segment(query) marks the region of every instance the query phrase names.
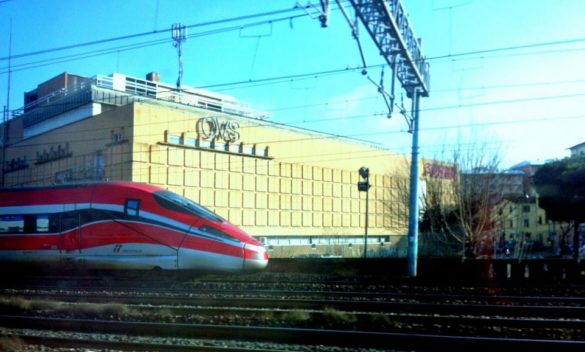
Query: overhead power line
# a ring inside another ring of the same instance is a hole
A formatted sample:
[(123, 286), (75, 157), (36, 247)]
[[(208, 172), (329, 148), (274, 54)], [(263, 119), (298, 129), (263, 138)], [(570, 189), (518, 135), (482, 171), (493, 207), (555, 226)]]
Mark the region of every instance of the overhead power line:
[(516, 50), (536, 48), (541, 47), (548, 46), (552, 46), (572, 44), (578, 43), (585, 42), (585, 38), (575, 38), (571, 39), (555, 41), (535, 43), (525, 44), (505, 47), (471, 51), (451, 54), (442, 55), (434, 56), (426, 58), (427, 61), (445, 59), (457, 57), (482, 54)]
[[(161, 39), (108, 48), (68, 55), (55, 58), (47, 59), (35, 62), (24, 63), (13, 66), (12, 72), (25, 70), (65, 62), (73, 61), (83, 59), (125, 51), (134, 50), (167, 43), (171, 40), (170, 38)], [(268, 24), (275, 23), (308, 16), (306, 13), (296, 15), (270, 19), (266, 20), (228, 27), (224, 27), (196, 33), (188, 34), (187, 38), (201, 37), (234, 31), (238, 31), (244, 28), (248, 28)], [(0, 71), (0, 74), (4, 74), (9, 71)], [(7, 67), (2, 67), (1, 70), (7, 70)], [(186, 26), (188, 28), (196, 25)]]
[[(131, 39), (170, 32), (172, 30), (170, 29), (159, 30), (155, 30), (147, 32), (138, 33), (121, 36), (102, 39), (52, 48), (46, 49), (3, 57), (0, 57), (0, 61), (5, 61), (11, 58), (16, 59), (54, 52), (90, 46), (119, 41)], [(222, 24), (256, 18), (264, 17), (286, 13), (302, 11), (305, 9), (311, 9), (308, 5), (307, 7), (296, 7), (272, 11), (217, 20), (193, 24), (185, 27), (189, 29)], [(308, 16), (304, 12), (301, 16)]]

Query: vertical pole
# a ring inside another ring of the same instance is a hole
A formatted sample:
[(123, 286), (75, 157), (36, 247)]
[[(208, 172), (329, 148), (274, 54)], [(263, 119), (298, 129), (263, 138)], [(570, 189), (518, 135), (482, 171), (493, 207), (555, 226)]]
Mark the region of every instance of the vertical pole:
[(177, 89), (180, 93), (181, 91), (183, 73), (183, 62), (182, 55), (183, 57), (182, 51), (183, 43), (182, 45), (182, 40), (178, 40), (178, 49), (179, 69), (179, 73), (177, 83)]
[(574, 256), (577, 263), (580, 263), (580, 245), (581, 247), (580, 240), (580, 224), (576, 219), (573, 223), (574, 229), (574, 235), (573, 244)]
[[(366, 197), (365, 216), (365, 228), (364, 247), (364, 258), (367, 258), (368, 234), (368, 226), (369, 208), (369, 204), (368, 206), (369, 200), (369, 190), (366, 190)], [(369, 184), (369, 179), (365, 181)]]
[(7, 93), (6, 104), (4, 107), (3, 113), (2, 128), (3, 128), (2, 135), (2, 151), (0, 167), (1, 178), (0, 179), (0, 188), (5, 187), (5, 175), (4, 168), (6, 164), (6, 144), (8, 140), (8, 123), (10, 107), (11, 78), (11, 72), (12, 50), (12, 18), (10, 18), (9, 46), (8, 49), (8, 68), (7, 89)]
[(419, 211), (418, 206), (419, 174), (419, 148), (418, 144), (419, 124), (419, 93), (416, 87), (413, 92), (412, 111), (412, 149), (411, 164), (410, 183), (409, 206), (409, 219), (408, 242), (408, 268), (410, 277), (417, 277), (418, 246), (418, 215)]
[(180, 96), (181, 92), (181, 88), (183, 72), (182, 48), (183, 43), (186, 39), (186, 30), (185, 26), (179, 23), (172, 24), (171, 34), (174, 41), (173, 45), (178, 49), (179, 71), (177, 82), (177, 89)]
[(8, 111), (6, 106), (5, 105), (3, 110), (2, 133), (2, 140), (0, 141), (2, 145), (2, 150), (0, 166), (0, 188), (3, 188), (5, 185), (5, 175), (4, 168), (6, 164), (5, 160), (6, 156), (6, 145), (7, 137), (6, 135), (8, 130), (7, 127), (8, 115)]
[(12, 17), (10, 20), (9, 47), (8, 48), (8, 67), (7, 88), (7, 94), (6, 111), (5, 120), (8, 120), (8, 112), (10, 109), (10, 103), (11, 81), (11, 72), (12, 50)]

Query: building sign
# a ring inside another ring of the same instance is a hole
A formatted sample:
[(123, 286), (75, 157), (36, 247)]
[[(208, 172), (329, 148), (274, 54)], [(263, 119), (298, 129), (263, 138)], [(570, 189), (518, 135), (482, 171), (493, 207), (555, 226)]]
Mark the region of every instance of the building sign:
[(199, 137), (204, 140), (222, 140), (227, 143), (234, 143), (240, 140), (240, 136), (239, 129), (240, 127), (238, 122), (229, 120), (220, 121), (217, 117), (204, 117), (199, 119), (196, 126)]
[(424, 176), (426, 177), (446, 179), (455, 179), (457, 171), (456, 166), (452, 165), (448, 165), (440, 164), (435, 162), (425, 161), (424, 164)]
[(36, 156), (36, 160), (35, 164), (38, 165), (65, 158), (73, 156), (69, 148), (69, 144), (68, 142), (63, 145), (59, 144), (55, 149), (53, 145), (49, 149), (45, 149), (41, 152), (37, 151)]

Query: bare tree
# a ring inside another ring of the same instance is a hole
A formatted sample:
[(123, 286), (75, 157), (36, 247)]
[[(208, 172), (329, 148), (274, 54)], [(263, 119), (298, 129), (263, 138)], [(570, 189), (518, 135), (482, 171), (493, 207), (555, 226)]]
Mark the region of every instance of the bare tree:
[(495, 231), (498, 215), (495, 211), (495, 206), (501, 199), (501, 193), (499, 187), (502, 180), (499, 168), (501, 161), (501, 148), (491, 146), (484, 142), (474, 142), (463, 148), (461, 144), (454, 150), (450, 159), (458, 168), (457, 178), (454, 183), (454, 195), (461, 239), (463, 255), (470, 255), (474, 256), (491, 254), (495, 237)]
[[(462, 256), (475, 256), (489, 254), (493, 248), (497, 218), (494, 207), (498, 199), (499, 170), (500, 158), (499, 148), (488, 148), (487, 144), (478, 142), (470, 144), (460, 144), (450, 153), (443, 151), (442, 155), (431, 160), (423, 160), (423, 187), (420, 200), (421, 208), (420, 221), (421, 255), (453, 255), (458, 253)], [(390, 193), (384, 199), (387, 216), (406, 219), (408, 215), (409, 190), (407, 182), (396, 182), (399, 187), (386, 191)], [(409, 161), (405, 159), (404, 167), (399, 165), (390, 176), (398, 180), (407, 180), (409, 176)], [(395, 203), (402, 203), (404, 206), (396, 206)]]
[[(421, 255), (434, 256), (451, 256), (461, 246), (457, 244), (460, 240), (458, 225), (456, 221), (454, 189), (453, 184), (455, 180), (456, 168), (453, 164), (429, 160), (423, 160), (423, 177), (420, 183), (421, 187), (419, 194), (420, 224), (420, 232), (419, 251)], [(405, 158), (401, 164), (395, 166), (394, 171), (388, 175), (392, 181), (392, 188), (386, 188), (386, 193), (382, 201), (386, 216), (394, 218), (389, 222), (407, 224), (409, 209), (409, 160)]]

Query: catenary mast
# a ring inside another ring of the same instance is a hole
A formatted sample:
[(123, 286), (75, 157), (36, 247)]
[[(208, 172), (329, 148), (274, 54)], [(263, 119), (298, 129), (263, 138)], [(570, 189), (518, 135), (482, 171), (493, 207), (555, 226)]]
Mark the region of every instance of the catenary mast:
[[(412, 135), (412, 149), (410, 179), (408, 248), (409, 275), (413, 277), (417, 276), (418, 244), (418, 231), (419, 211), (418, 206), (419, 194), (419, 127), (420, 97), (429, 97), (430, 81), (429, 65), (422, 52), (420, 39), (415, 36), (403, 4), (400, 0), (349, 0), (357, 16), (376, 45), (379, 51), (393, 71), (392, 78), (398, 80), (412, 102), (412, 109), (410, 114), (404, 114), (409, 126), (409, 131)], [(329, 8), (329, 0), (321, 0), (321, 14), (320, 19), (322, 27), (326, 27), (328, 22)], [(393, 106), (394, 92), (390, 93), (390, 113)], [(356, 33), (357, 23), (351, 24), (353, 33)], [(345, 12), (340, 0), (336, 0), (339, 7)], [(358, 36), (354, 35), (360, 49), (361, 55), (361, 47)], [(362, 55), (364, 66), (364, 74), (366, 70), (365, 59)], [(379, 87), (380, 93), (386, 94), (383, 89)]]

